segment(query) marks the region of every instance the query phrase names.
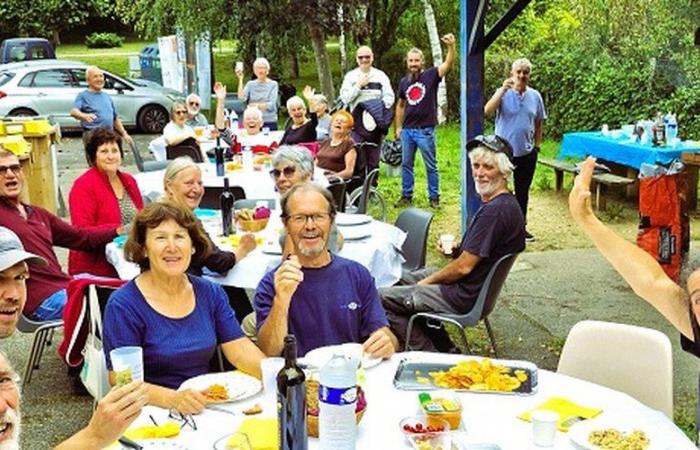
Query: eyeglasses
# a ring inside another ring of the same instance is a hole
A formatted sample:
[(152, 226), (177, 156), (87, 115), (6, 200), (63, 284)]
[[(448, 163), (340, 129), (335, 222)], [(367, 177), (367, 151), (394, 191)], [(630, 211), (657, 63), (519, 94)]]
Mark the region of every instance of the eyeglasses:
[(13, 373), (11, 374), (7, 374), (0, 377), (0, 391), (9, 391), (17, 388), (20, 382), (20, 378), (17, 374)]
[(173, 113), (176, 115), (182, 115), (187, 114), (187, 111), (185, 110), (178, 110)]
[(11, 164), (13, 165), (5, 166), (0, 166), (0, 175), (6, 176), (7, 172), (10, 171), (15, 174), (15, 175), (20, 173), (21, 169), (21, 165), (19, 164)]
[(512, 163), (513, 151), (511, 146), (507, 140), (497, 135), (479, 135), (471, 139), (467, 144), (467, 151), (469, 152), (477, 147), (482, 146), (494, 152), (505, 154)]
[(197, 431), (197, 426), (193, 416), (189, 415), (183, 415), (178, 411), (174, 410), (170, 410), (167, 418), (175, 420), (182, 423), (180, 429), (182, 429), (186, 426), (188, 426), (194, 430)]
[(371, 59), (371, 55), (360, 55), (356, 57), (360, 60)]
[(289, 166), (282, 169), (283, 170), (274, 169), (270, 170), (270, 174), (273, 178), (278, 179), (282, 173), (287, 178), (289, 178), (294, 175), (296, 171), (296, 167), (292, 166)]
[(295, 214), (287, 216), (287, 220), (291, 222), (293, 225), (298, 226), (305, 225), (310, 218), (315, 224), (320, 225), (327, 223), (330, 219), (331, 216), (330, 213), (316, 213), (314, 214)]
[(191, 106), (200, 106), (200, 103), (194, 102), (189, 102), (188, 104)]

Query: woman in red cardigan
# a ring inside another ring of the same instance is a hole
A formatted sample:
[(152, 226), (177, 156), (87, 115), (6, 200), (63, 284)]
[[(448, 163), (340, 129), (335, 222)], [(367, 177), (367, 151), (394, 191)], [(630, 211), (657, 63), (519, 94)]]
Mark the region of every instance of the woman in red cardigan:
[[(111, 130), (97, 128), (88, 135), (85, 149), (88, 162), (91, 167), (75, 180), (69, 195), (69, 203), (71, 222), (77, 228), (87, 231), (113, 229), (117, 224), (119, 234), (124, 234), (136, 213), (143, 208), (143, 201), (135, 179), (129, 174), (119, 170), (123, 156), (120, 136)], [(89, 252), (70, 250), (68, 264), (68, 274), (90, 273), (94, 275), (116, 277), (117, 273), (112, 265), (106, 260), (104, 248), (97, 251)]]

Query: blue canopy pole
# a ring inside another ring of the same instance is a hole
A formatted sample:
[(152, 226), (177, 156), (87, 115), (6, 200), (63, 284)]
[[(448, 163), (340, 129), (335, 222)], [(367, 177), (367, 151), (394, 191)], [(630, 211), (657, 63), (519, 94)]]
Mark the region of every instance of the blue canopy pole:
[(461, 25), (460, 30), (460, 63), (462, 67), (460, 71), (461, 97), (461, 190), (462, 232), (466, 231), (467, 225), (481, 204), (480, 199), (475, 189), (470, 167), (470, 163), (466, 150), (467, 141), (482, 132), (484, 116), (483, 106), (484, 102), (483, 90), (484, 68), (484, 55), (483, 50), (470, 54), (470, 49), (483, 38), (483, 18), (488, 5), (487, 0), (460, 0)]

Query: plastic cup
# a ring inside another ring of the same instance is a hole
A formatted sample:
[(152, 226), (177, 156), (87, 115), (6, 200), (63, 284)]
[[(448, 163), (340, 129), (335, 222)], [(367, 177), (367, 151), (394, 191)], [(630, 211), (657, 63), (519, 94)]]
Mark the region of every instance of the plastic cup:
[(201, 126), (196, 126), (198, 127), (194, 127), (195, 136), (198, 137), (204, 137), (205, 131), (205, 127)]
[(557, 427), (557, 423), (560, 415), (553, 411), (547, 410), (537, 410), (532, 412), (531, 416), (532, 420), (533, 442), (536, 446), (543, 447), (552, 447), (555, 442)]
[(242, 61), (237, 61), (235, 65), (235, 72), (242, 72), (244, 68), (243, 63)]
[(263, 127), (262, 129), (263, 135), (268, 136), (270, 131), (270, 128), (268, 127)]
[(447, 255), (451, 255), (453, 250), (453, 246), (455, 241), (455, 236), (451, 234), (442, 234), (440, 237), (440, 242), (443, 253)]
[(263, 382), (264, 396), (264, 403), (267, 405), (272, 405), (276, 404), (276, 394), (277, 390), (276, 381), (277, 375), (284, 365), (284, 358), (278, 357), (269, 357), (261, 360), (261, 366)]
[(110, 356), (112, 364), (112, 368), (115, 373), (117, 386), (128, 384), (133, 381), (144, 381), (143, 364), (143, 355), (142, 348), (137, 346), (128, 346), (114, 349), (110, 351)]

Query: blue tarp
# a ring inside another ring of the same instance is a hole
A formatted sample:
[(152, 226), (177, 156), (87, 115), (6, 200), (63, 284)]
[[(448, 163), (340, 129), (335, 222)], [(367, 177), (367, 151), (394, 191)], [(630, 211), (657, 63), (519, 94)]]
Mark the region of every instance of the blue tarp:
[(635, 142), (630, 142), (629, 136), (623, 136), (617, 139), (610, 136), (603, 136), (601, 132), (574, 132), (565, 134), (563, 139), (558, 157), (560, 159), (567, 157), (578, 158), (584, 158), (589, 155), (612, 162), (639, 169), (642, 163), (657, 164), (667, 164), (676, 159), (680, 159), (682, 153), (689, 153), (700, 152), (700, 148), (683, 142), (675, 148), (671, 147), (653, 147), (650, 143), (645, 145)]

